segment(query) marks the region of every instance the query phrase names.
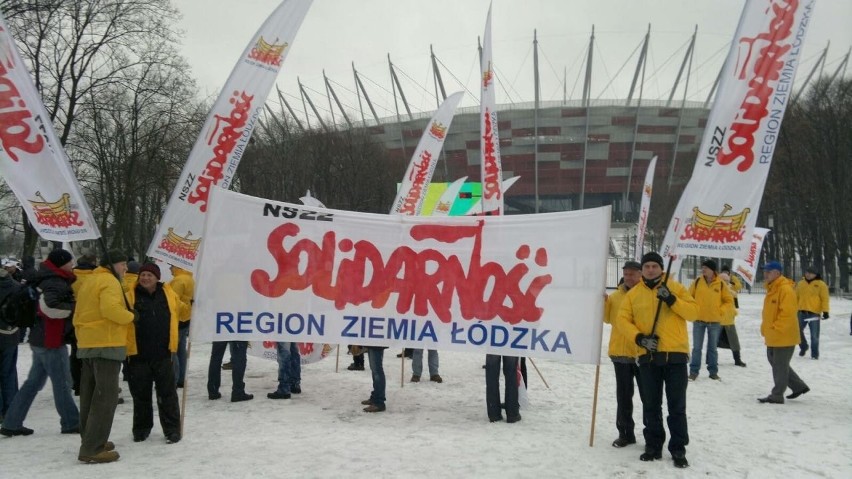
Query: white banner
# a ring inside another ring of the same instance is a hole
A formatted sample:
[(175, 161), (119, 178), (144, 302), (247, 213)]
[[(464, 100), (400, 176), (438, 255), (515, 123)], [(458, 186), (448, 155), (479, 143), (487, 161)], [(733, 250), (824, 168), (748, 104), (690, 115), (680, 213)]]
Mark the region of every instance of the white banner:
[(638, 262), (644, 252), (644, 240), (646, 231), (652, 194), (655, 168), (657, 160), (656, 154), (649, 164), (646, 174), (642, 191), (642, 197), (640, 207), (640, 212), (637, 227), (637, 234), (635, 246), (635, 257)]
[(214, 105), (190, 154), (148, 251), (148, 255), (190, 271), (195, 271), (196, 255), (202, 238), (199, 234), (203, 227), (210, 192), (217, 185), (225, 189), (229, 187), (270, 91), (297, 32), (313, 0), (284, 0), (262, 25), (242, 54)]
[(56, 135), (50, 119), (2, 15), (0, 15), (0, 172), (26, 212), (29, 220), (38, 235), (47, 240), (64, 242), (99, 238), (100, 234), (90, 209), (80, 189), (65, 152)]
[(495, 92), (496, 88), (492, 60), (491, 33), (491, 5), (489, 7), (483, 40), (481, 63), (481, 93), (480, 116), (481, 179), (482, 191), (481, 207), (483, 215), (502, 215), (503, 211), (502, 171), (500, 151), (499, 132)]
[(450, 184), (441, 196), (432, 211), (432, 216), (449, 216), (450, 212), (455, 201), (458, 197), (460, 191), (468, 177), (465, 176), (456, 180)]
[(747, 0), (721, 76), (720, 86), (706, 126), (693, 174), (680, 200), (666, 234), (663, 251), (667, 255), (673, 248), (677, 255), (698, 255), (726, 258), (744, 258), (748, 253), (751, 233), (754, 227), (785, 110), (793, 95), (793, 82), (809, 21), (812, 15), (815, 0), (780, 0), (769, 2), (762, 0)]
[(548, 357), (597, 364), (600, 355), (601, 321), (610, 218), (609, 207), (572, 212), (494, 217), (428, 217), (370, 214), (309, 207), (255, 198), (216, 188), (212, 193), (201, 251), (193, 316), (191, 333), (194, 340), (296, 341), (323, 344), (351, 344), (467, 351), (517, 356)]
[(430, 121), (423, 133), (402, 180), (400, 187), (390, 212), (391, 214), (414, 215), (419, 215), (443, 145), (448, 132), (457, 106), (463, 96), (463, 92), (456, 92), (445, 99)]
[(735, 259), (732, 263), (732, 272), (739, 274), (750, 286), (753, 286), (762, 247), (765, 238), (769, 230), (765, 228), (755, 227), (752, 236), (748, 253), (745, 259)]

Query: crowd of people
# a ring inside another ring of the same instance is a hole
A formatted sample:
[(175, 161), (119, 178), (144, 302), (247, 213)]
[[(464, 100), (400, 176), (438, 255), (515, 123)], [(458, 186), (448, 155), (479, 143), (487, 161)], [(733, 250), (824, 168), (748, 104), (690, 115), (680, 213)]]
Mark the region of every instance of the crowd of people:
[[(135, 442), (147, 441), (153, 429), (153, 395), (164, 439), (169, 445), (181, 441), (181, 415), (177, 390), (183, 387), (186, 375), (187, 339), (195, 286), (191, 272), (171, 266), (172, 281), (162, 283), (160, 267), (153, 263), (138, 264), (120, 251), (109, 251), (99, 260), (92, 254), (84, 254), (75, 260), (70, 252), (57, 248), (35, 269), (34, 261), (4, 259), (0, 271), (0, 304), (15, 290), (26, 284), (39, 290), (37, 312), (29, 332), (0, 320), (0, 434), (10, 437), (34, 434), (23, 424), (37, 394), (50, 379), (61, 433), (80, 435), (79, 461), (87, 463), (107, 463), (121, 457), (109, 439), (116, 407), (120, 402), (120, 379), (123, 371), (133, 402), (132, 436)], [(639, 459), (647, 462), (661, 459), (667, 436), (662, 411), (664, 393), (667, 405), (668, 449), (677, 468), (689, 467), (685, 452), (689, 441), (685, 393), (689, 382), (698, 380), (703, 358), (710, 380), (720, 380), (718, 348), (731, 349), (735, 365), (744, 367), (735, 325), (741, 283), (724, 265), (720, 272), (714, 260), (703, 261), (701, 273), (688, 288), (664, 273), (663, 257), (651, 251), (638, 261), (626, 261), (618, 289), (606, 298), (604, 322), (612, 325), (608, 353), (615, 368), (618, 436), (611, 445), (620, 449), (637, 443), (632, 400), (637, 389), (642, 403), (644, 450)], [(782, 404), (811, 390), (789, 365), (797, 345), (801, 357), (810, 351), (812, 359), (819, 359), (819, 321), (829, 317), (828, 288), (816, 269), (809, 267), (798, 284), (783, 276), (783, 266), (775, 260), (763, 265), (766, 288), (761, 327), (774, 382), (769, 395), (757, 399), (760, 403)], [(489, 421), (519, 422), (519, 376), (525, 378), (525, 362), (516, 357), (489, 355), (485, 359), (486, 409)], [(208, 369), (207, 389), (209, 400), (220, 400), (221, 370), (231, 369), (231, 402), (253, 400), (244, 385), (248, 344), (244, 341), (213, 342)], [(385, 347), (349, 346), (353, 359), (350, 371), (364, 371), (366, 354), (372, 374), (372, 392), (362, 403), (367, 414), (386, 411), (386, 380), (383, 367)], [(278, 384), (267, 398), (282, 401), (301, 393), (301, 362), (297, 342), (277, 342)], [(26, 338), (33, 353), (30, 372), (18, 388), (17, 347)], [(423, 371), (423, 350), (413, 349), (403, 353), (413, 359), (411, 382), (420, 382)], [(430, 382), (441, 383), (438, 351), (427, 352)], [(692, 348), (685, 323), (692, 322)], [(222, 367), (226, 350), (230, 350), (230, 363)], [(499, 394), (501, 369), (505, 394)]]
[[(736, 366), (744, 367), (735, 326), (738, 304), (737, 297), (741, 284), (726, 266), (719, 273), (717, 262), (709, 259), (702, 263), (701, 274), (687, 288), (664, 273), (663, 257), (652, 251), (641, 258), (641, 262), (629, 261), (623, 265), (623, 277), (616, 291), (607, 297), (603, 321), (612, 325), (608, 353), (614, 366), (616, 385), (616, 427), (619, 435), (612, 443), (613, 447), (622, 448), (636, 443), (633, 403), (634, 391), (638, 389), (642, 405), (644, 451), (638, 458), (643, 461), (661, 460), (666, 437), (662, 413), (663, 393), (667, 401), (668, 450), (676, 467), (687, 468), (686, 450), (689, 440), (686, 406), (687, 383), (698, 380), (706, 340), (705, 362), (709, 378), (718, 381), (718, 346), (731, 349)], [(804, 279), (797, 285), (783, 275), (783, 267), (778, 261), (769, 261), (763, 267), (767, 291), (762, 312), (761, 332), (765, 342), (768, 361), (772, 369), (773, 383), (770, 395), (756, 399), (762, 404), (783, 404), (785, 399), (795, 399), (811, 390), (789, 365), (796, 346), (800, 345), (800, 357), (809, 349), (803, 330), (810, 326), (812, 359), (819, 359), (819, 320), (829, 318), (828, 289), (814, 268), (807, 268)], [(691, 350), (686, 322), (691, 322), (693, 340)]]

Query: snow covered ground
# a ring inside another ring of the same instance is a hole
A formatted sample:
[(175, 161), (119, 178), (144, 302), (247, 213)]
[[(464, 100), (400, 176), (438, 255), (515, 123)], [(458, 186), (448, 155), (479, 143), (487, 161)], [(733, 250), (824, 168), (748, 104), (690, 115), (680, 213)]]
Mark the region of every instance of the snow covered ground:
[[(763, 296), (743, 294), (737, 324), (747, 368), (735, 367), (729, 351), (720, 349), (720, 382), (708, 380), (705, 368), (688, 390), (689, 470), (675, 470), (667, 452), (663, 460), (645, 464), (637, 459), (643, 449), (640, 425), (637, 429), (639, 444), (618, 450), (609, 445), (617, 435), (615, 424), (614, 374), (603, 347), (594, 448), (589, 443), (596, 366), (535, 361), (550, 386), (549, 390), (530, 366), (530, 408), (522, 410), (523, 420), (517, 424), (489, 423), (485, 411), (483, 356), (460, 353), (441, 353), (442, 385), (427, 381), (400, 387), (400, 360), (389, 350), (385, 366), (389, 378), (387, 412), (365, 414), (359, 401), (368, 398), (371, 387), (370, 373), (346, 371), (351, 358), (342, 353), (337, 374), (334, 357), (303, 367), (302, 393), (291, 400), (268, 400), (265, 395), (276, 387), (276, 363), (249, 356), (247, 391), (255, 395), (253, 402), (229, 403), (230, 373), (223, 372), (223, 400), (208, 401), (205, 384), (210, 344), (194, 344), (190, 364), (184, 441), (168, 446), (157, 425), (148, 441), (134, 444), (131, 433), (132, 401), (124, 384), (126, 403), (118, 406), (111, 437), (121, 455), (120, 462), (104, 465), (83, 465), (76, 460), (80, 438), (60, 434), (49, 385), (39, 394), (24, 425), (36, 430), (28, 437), (0, 438), (0, 478), (152, 477), (467, 477), (471, 478), (576, 477), (813, 477), (852, 478), (852, 337), (848, 326), (852, 301), (832, 298), (832, 319), (822, 322), (820, 361), (794, 355), (792, 366), (810, 386), (812, 392), (784, 405), (759, 404), (756, 399), (768, 394), (772, 381), (759, 328)], [(23, 382), (32, 358), (26, 345), (19, 352), (19, 374)], [(637, 393), (634, 419), (641, 424), (641, 406)], [(410, 360), (406, 360), (404, 378), (410, 378)], [(605, 326), (604, 346), (608, 342), (609, 326)]]

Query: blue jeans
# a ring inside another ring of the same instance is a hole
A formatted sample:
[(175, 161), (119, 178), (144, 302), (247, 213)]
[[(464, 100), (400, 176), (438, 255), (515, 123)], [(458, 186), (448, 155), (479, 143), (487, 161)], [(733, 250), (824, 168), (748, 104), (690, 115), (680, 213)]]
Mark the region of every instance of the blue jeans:
[[(806, 351), (809, 346), (804, 333), (805, 326), (809, 327), (811, 339), (810, 349), (812, 358), (819, 358), (819, 350), (820, 320), (818, 315), (809, 312), (799, 311), (798, 316), (800, 335), (800, 347), (802, 351)], [(813, 317), (817, 318), (810, 321), (805, 321), (805, 318)]]
[(278, 342), (276, 345), (278, 368), (278, 385), (277, 392), (289, 394), (294, 386), (300, 386), (300, 373), (301, 367), (299, 350), (296, 342)]
[(32, 364), (28, 376), (15, 397), (4, 419), (3, 426), (8, 429), (17, 430), (22, 428), (24, 421), (36, 395), (44, 386), (49, 377), (52, 387), (55, 407), (60, 416), (61, 431), (68, 431), (80, 426), (80, 416), (79, 411), (71, 393), (71, 383), (69, 359), (67, 346), (63, 346), (59, 348), (49, 349), (32, 346)]
[[(423, 349), (413, 349), (412, 360), (412, 373), (416, 376), (420, 376), (423, 368)], [(431, 376), (439, 375), (439, 358), (438, 351), (434, 350), (428, 350), (428, 367), (430, 375)]]
[(385, 349), (378, 347), (367, 347), (367, 354), (372, 374), (373, 388), (370, 397), (371, 404), (378, 406), (384, 406), (386, 399), (386, 381), (385, 374), (383, 370), (383, 356)]
[(176, 380), (176, 384), (183, 385), (185, 377), (187, 362), (186, 358), (187, 354), (186, 350), (187, 340), (189, 332), (189, 327), (187, 327), (178, 329), (178, 349), (174, 358), (173, 357), (174, 375)]
[(717, 345), (722, 329), (721, 324), (711, 322), (695, 321), (693, 324), (693, 345), (691, 361), (689, 366), (690, 374), (698, 374), (701, 364), (702, 349), (706, 330), (708, 339), (706, 359), (708, 371), (710, 375), (714, 375), (718, 373), (718, 362)]
[[(15, 340), (11, 341), (7, 341), (7, 346), (0, 350), (0, 416), (5, 416), (6, 413), (18, 391), (17, 362), (17, 350), (18, 344), (17, 339), (17, 335), (13, 335)], [(7, 338), (0, 338), (1, 341)]]

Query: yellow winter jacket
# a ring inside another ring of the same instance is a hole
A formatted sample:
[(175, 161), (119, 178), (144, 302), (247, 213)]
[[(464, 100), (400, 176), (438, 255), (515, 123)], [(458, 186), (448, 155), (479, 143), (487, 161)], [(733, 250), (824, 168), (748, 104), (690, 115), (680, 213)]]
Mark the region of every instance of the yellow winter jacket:
[[(183, 302), (169, 284), (163, 284), (163, 290), (166, 296), (171, 318), (170, 319), (170, 329), (169, 350), (173, 353), (177, 352), (178, 340), (178, 322), (188, 320), (190, 315), (190, 309), (188, 304)], [(127, 357), (138, 354), (136, 339), (136, 330), (135, 325), (131, 323), (128, 328), (127, 335)], [(132, 308), (135, 304), (136, 296), (136, 287), (137, 283), (133, 283), (127, 293), (127, 298)]]
[(132, 312), (127, 309), (121, 283), (115, 277), (110, 270), (104, 267), (97, 267), (91, 274), (89, 278), (84, 281), (76, 295), (77, 302), (73, 322), (79, 348), (124, 347), (126, 343), (128, 325), (132, 323), (134, 316)]
[(698, 320), (713, 323), (720, 323), (726, 319), (734, 308), (733, 298), (726, 283), (717, 275), (709, 284), (702, 275), (697, 277), (690, 286), (689, 293), (692, 295), (699, 307)]
[[(659, 337), (658, 352), (669, 352), (690, 353), (690, 348), (686, 325), (686, 321), (694, 321), (698, 318), (699, 307), (686, 288), (675, 280), (671, 279), (667, 283), (670, 292), (678, 298), (671, 309), (666, 303), (662, 305), (657, 326), (656, 333)], [(656, 295), (662, 280), (652, 289), (647, 286), (643, 280), (628, 291), (620, 306), (616, 321), (616, 326), (621, 334), (634, 340), (638, 333), (650, 334), (653, 326), (655, 313), (659, 302)]]
[(809, 282), (805, 279), (800, 280), (797, 284), (795, 290), (798, 301), (798, 310), (805, 311), (809, 311), (818, 314), (825, 312), (829, 312), (829, 296), (827, 284), (821, 278), (817, 277)]
[(635, 358), (645, 351), (635, 344), (635, 337), (626, 337), (615, 327), (615, 323), (619, 310), (621, 304), (628, 291), (623, 283), (612, 294), (607, 297), (605, 304), (604, 322), (613, 326), (611, 331), (608, 352), (609, 357), (628, 357)]
[(75, 274), (76, 280), (71, 284), (72, 290), (76, 300), (78, 297), (79, 291), (82, 286), (86, 281), (92, 277), (93, 269), (84, 269), (74, 268), (73, 273)]
[(785, 277), (781, 276), (768, 285), (762, 313), (761, 333), (765, 339), (766, 347), (785, 347), (798, 345), (800, 341), (800, 335), (798, 326), (796, 293), (793, 288), (793, 281)]
[(134, 288), (138, 281), (138, 274), (134, 273), (126, 272), (122, 279), (122, 286), (125, 294)]
[(731, 281), (731, 288), (733, 292), (735, 297), (742, 289), (742, 283), (736, 275), (732, 274), (730, 275)]
[(184, 303), (191, 306), (194, 298), (194, 290), (195, 284), (193, 276), (191, 272), (175, 267), (173, 279), (170, 281), (169, 285)]
[[(723, 326), (727, 326), (735, 324), (735, 318), (738, 314), (737, 308), (732, 306), (728, 312), (723, 317), (719, 323)], [(737, 293), (732, 290), (732, 284), (728, 283), (723, 280), (723, 285), (729, 289), (733, 298), (737, 298)]]

